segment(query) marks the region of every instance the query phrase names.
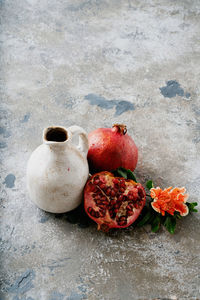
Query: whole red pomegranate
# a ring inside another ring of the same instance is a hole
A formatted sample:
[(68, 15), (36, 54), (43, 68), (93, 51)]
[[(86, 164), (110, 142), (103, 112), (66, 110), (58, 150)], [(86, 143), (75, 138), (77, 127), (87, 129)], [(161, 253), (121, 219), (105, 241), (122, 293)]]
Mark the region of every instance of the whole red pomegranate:
[(132, 138), (127, 134), (127, 130), (125, 125), (114, 124), (112, 128), (99, 128), (91, 132), (88, 136), (89, 142), (88, 161), (91, 173), (107, 170), (105, 171), (111, 171), (121, 167), (132, 170), (133, 172), (136, 167), (138, 159), (138, 150)]
[(137, 219), (143, 208), (145, 204), (146, 198), (145, 190), (141, 184), (129, 179), (125, 179), (121, 177), (115, 177), (111, 172), (104, 171), (91, 176), (86, 185), (84, 191), (84, 207), (86, 212), (92, 220), (93, 219), (98, 225), (98, 229), (102, 229), (103, 231), (107, 231), (111, 228), (124, 228), (129, 226)]

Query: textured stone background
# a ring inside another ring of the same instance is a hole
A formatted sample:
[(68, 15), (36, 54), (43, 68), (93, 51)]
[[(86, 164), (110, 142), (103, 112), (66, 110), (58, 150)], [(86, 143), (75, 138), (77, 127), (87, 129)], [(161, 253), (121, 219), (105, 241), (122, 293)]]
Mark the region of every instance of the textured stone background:
[(199, 213), (188, 217), (178, 223), (176, 233), (173, 237), (163, 229), (158, 234), (153, 234), (148, 226), (143, 229), (127, 229), (110, 236), (96, 231), (95, 225), (84, 229), (67, 222), (65, 216), (57, 218), (40, 210), (28, 201), (25, 184), (25, 173), (27, 161), (31, 153), (40, 143), (43, 128), (53, 124), (68, 126), (75, 124), (82, 126), (88, 132), (97, 127), (109, 127), (116, 122), (127, 123), (129, 134), (133, 136), (139, 148), (140, 155), (136, 173), (141, 183), (153, 177), (155, 184), (164, 187), (171, 185), (186, 186), (190, 195), (190, 201), (199, 201), (200, 185), (200, 21), (200, 0), (176, 0), (141, 1), (121, 0), (19, 0), (1, 0), (1, 33), (0, 37), (1, 55), (1, 125), (0, 129), (1, 165), (1, 185), (2, 189), (0, 207), (1, 237), (0, 299), (25, 300), (50, 300), (111, 299), (115, 300), (142, 299), (197, 299), (200, 295), (200, 261)]

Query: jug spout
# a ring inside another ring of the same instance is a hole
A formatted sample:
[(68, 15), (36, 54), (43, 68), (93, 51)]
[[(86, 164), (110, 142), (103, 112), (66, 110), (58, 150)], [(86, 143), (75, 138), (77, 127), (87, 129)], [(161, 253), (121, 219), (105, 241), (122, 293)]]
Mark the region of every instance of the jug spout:
[(51, 148), (55, 148), (53, 147), (59, 148), (64, 146), (65, 148), (66, 144), (67, 140), (68, 142), (69, 137), (67, 129), (61, 126), (52, 126), (44, 129), (43, 134), (43, 143), (47, 145), (51, 146)]

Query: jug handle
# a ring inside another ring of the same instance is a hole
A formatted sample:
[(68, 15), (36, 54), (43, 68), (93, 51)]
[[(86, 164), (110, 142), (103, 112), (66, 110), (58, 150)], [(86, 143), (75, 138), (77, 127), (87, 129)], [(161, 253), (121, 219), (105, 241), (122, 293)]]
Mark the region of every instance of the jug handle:
[(75, 125), (72, 126), (66, 129), (71, 132), (72, 135), (74, 135), (78, 134), (79, 136), (79, 143), (77, 147), (79, 151), (81, 151), (86, 157), (88, 152), (89, 147), (87, 134), (83, 128)]

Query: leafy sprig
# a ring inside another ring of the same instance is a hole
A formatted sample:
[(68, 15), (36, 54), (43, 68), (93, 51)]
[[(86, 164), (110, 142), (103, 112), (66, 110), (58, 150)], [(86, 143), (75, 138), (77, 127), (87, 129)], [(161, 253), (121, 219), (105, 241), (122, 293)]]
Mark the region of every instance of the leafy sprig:
[(150, 190), (150, 189), (154, 187), (153, 182), (154, 181), (150, 180), (146, 182), (146, 188)]
[(186, 203), (187, 207), (188, 206), (190, 214), (192, 212), (198, 212), (198, 210), (193, 207), (195, 207), (199, 204), (196, 202), (191, 203), (187, 202)]
[[(182, 219), (182, 217), (179, 212), (175, 212), (174, 215), (172, 215), (166, 212), (164, 216), (157, 212), (153, 209), (151, 204), (153, 200), (150, 195), (147, 194), (148, 199), (145, 206), (142, 211), (139, 217), (135, 223), (136, 227), (142, 227), (150, 223), (152, 232), (157, 232), (160, 228), (162, 224), (167, 230), (168, 230), (170, 234), (174, 234), (176, 226), (177, 221), (178, 219)], [(135, 176), (131, 170), (128, 170), (124, 168), (119, 168), (112, 173), (116, 176), (120, 176), (125, 178), (126, 179), (131, 179), (137, 182), (137, 180)], [(186, 202), (187, 207), (188, 205), (189, 213), (197, 212), (198, 211), (195, 207), (199, 204), (196, 202)], [(154, 186), (153, 182), (154, 181), (150, 180), (146, 182), (146, 188), (150, 191)]]
[(130, 179), (136, 182), (137, 182), (136, 176), (134, 174), (130, 169), (126, 169), (122, 167), (121, 167), (111, 172), (117, 177), (117, 176), (122, 177), (124, 177), (126, 179)]

